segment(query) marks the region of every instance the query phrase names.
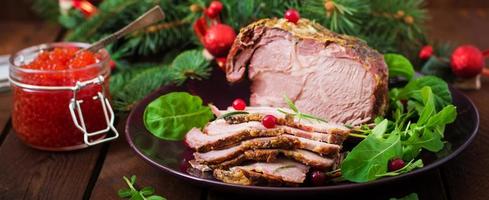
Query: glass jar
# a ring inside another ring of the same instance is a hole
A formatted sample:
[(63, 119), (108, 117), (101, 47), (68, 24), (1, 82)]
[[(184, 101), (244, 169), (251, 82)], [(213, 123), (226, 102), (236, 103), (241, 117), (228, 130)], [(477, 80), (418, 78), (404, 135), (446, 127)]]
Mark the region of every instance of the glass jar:
[[(25, 144), (38, 149), (53, 151), (65, 151), (79, 149), (117, 138), (118, 134), (113, 125), (114, 119), (114, 114), (107, 98), (109, 89), (108, 79), (110, 74), (110, 69), (109, 65), (110, 57), (106, 50), (101, 50), (95, 54), (97, 63), (78, 68), (54, 70), (29, 69), (22, 67), (33, 61), (41, 52), (58, 48), (87, 48), (89, 44), (64, 42), (44, 44), (27, 48), (15, 53), (10, 59), (10, 79), (13, 97), (12, 125), (17, 135)], [(105, 137), (110, 130), (114, 132), (113, 136)]]

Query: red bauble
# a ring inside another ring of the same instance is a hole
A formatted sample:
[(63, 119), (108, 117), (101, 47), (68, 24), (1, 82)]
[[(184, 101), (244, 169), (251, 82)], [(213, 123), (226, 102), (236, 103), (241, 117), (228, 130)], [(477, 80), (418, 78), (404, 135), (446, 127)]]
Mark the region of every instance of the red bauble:
[(232, 27), (229, 26), (224, 24), (215, 24), (217, 25), (212, 25), (207, 31), (204, 37), (204, 46), (213, 56), (218, 57), (225, 56), (228, 52), (234, 41), (236, 37), (236, 34)]
[(419, 53), (419, 58), (423, 60), (426, 60), (430, 58), (433, 54), (433, 47), (429, 45), (425, 45), (427, 46), (422, 47), (421, 51)]
[(478, 48), (471, 45), (463, 45), (456, 48), (451, 57), (451, 64), (452, 70), (455, 75), (459, 77), (466, 78), (471, 78), (481, 73), (483, 69), (485, 64), (484, 62), (484, 58), (483, 54)]
[(286, 11), (284, 15), (284, 18), (288, 21), (293, 23), (296, 24), (300, 18), (300, 15), (298, 11), (294, 9), (290, 9)]

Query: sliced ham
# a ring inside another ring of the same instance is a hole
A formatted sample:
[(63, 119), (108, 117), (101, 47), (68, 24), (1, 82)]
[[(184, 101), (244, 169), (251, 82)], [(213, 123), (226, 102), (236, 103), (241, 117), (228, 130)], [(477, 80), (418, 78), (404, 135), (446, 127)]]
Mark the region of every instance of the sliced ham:
[(194, 153), (194, 158), (200, 163), (211, 164), (215, 164), (237, 157), (238, 155), (242, 155), (244, 151), (252, 149), (292, 149), (296, 148), (300, 145), (298, 138), (293, 138), (282, 136), (276, 136), (278, 137), (273, 137), (257, 138), (245, 141), (243, 141), (240, 145), (221, 150), (215, 150), (203, 153), (198, 152)]
[[(198, 168), (205, 171), (209, 171), (213, 169), (225, 169), (242, 164), (243, 162), (250, 161), (261, 161), (265, 162), (270, 161), (277, 159), (279, 155), (283, 155), (294, 160), (312, 167), (318, 169), (324, 170), (333, 168), (336, 163), (336, 157), (332, 158), (323, 157), (317, 154), (313, 153), (309, 151), (297, 149), (293, 150), (279, 149), (257, 149), (253, 150), (249, 150), (242, 152), (233, 155), (236, 157), (231, 156), (227, 156), (232, 154), (226, 154), (225, 157), (197, 157), (200, 155), (196, 155), (196, 160), (191, 161), (191, 165), (195, 168)], [(216, 160), (221, 160), (221, 162), (216, 162)]]
[(228, 170), (222, 170), (218, 169), (214, 170), (214, 176), (218, 179), (224, 182), (236, 184), (247, 185), (297, 185), (303, 183), (306, 177), (309, 167), (300, 163), (283, 159), (278, 159), (269, 163), (259, 162), (242, 166), (238, 166), (231, 168)]

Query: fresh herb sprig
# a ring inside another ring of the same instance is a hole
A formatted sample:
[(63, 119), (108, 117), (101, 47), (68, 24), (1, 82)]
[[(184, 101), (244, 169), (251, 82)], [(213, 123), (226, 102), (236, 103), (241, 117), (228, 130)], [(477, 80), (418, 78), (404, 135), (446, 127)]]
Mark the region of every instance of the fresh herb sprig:
[(161, 196), (155, 195), (154, 194), (154, 188), (150, 187), (143, 187), (142, 189), (138, 190), (135, 185), (136, 180), (136, 176), (134, 174), (130, 179), (125, 176), (124, 175), (123, 179), (129, 187), (130, 188), (122, 189), (118, 190), (118, 195), (120, 198), (124, 198), (132, 200), (165, 200), (167, 199)]
[[(446, 82), (438, 78), (430, 76), (426, 76), (414, 78), (408, 73), (397, 74), (410, 80), (404, 88), (393, 88), (389, 93), (391, 114), (389, 119), (379, 118), (375, 120), (376, 126), (372, 129), (367, 127), (361, 128), (362, 132), (361, 136), (366, 135), (365, 139), (352, 149), (343, 162), (341, 166), (342, 176), (346, 179), (355, 182), (365, 182), (373, 180), (386, 176), (393, 176), (408, 172), (412, 170), (423, 166), (422, 160), (416, 159), (420, 152), (424, 149), (431, 152), (437, 152), (443, 149), (444, 145), (443, 141), (445, 126), (453, 122), (457, 116), (456, 108), (451, 101), (451, 96)], [(396, 171), (388, 172), (387, 167), (389, 161), (395, 158), (401, 158), (406, 161), (409, 161), (406, 166)], [(386, 60), (390, 70), (394, 67), (402, 67), (406, 69), (413, 66), (402, 66), (402, 62), (396, 62), (396, 65), (392, 65), (391, 61), (395, 61), (395, 56), (394, 59)]]
[(315, 120), (319, 122), (323, 122), (327, 123), (327, 121), (318, 117), (308, 114), (303, 113), (299, 111), (299, 110), (289, 97), (288, 98), (285, 94), (284, 96), (284, 100), (288, 105), (291, 110), (295, 112), (293, 113), (292, 113), (285, 111), (282, 109), (277, 109), (277, 111), (287, 115), (290, 115), (296, 117), (299, 121), (303, 119), (312, 120), (310, 119)]

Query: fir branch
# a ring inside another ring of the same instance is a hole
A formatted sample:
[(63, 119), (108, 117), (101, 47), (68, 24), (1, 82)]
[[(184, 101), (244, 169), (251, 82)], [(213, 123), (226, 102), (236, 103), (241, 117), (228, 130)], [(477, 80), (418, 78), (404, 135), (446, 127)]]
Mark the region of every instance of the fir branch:
[(139, 66), (133, 66), (111, 77), (110, 84), (111, 93), (113, 98), (113, 105), (116, 110), (125, 111), (129, 110), (140, 100), (146, 96), (151, 92), (164, 85), (182, 85), (188, 78), (195, 79), (204, 79), (209, 77), (211, 69), (209, 61), (206, 60), (202, 54), (202, 50), (191, 50), (183, 52), (175, 58), (171, 65), (165, 64), (152, 64), (146, 63)]

